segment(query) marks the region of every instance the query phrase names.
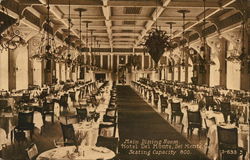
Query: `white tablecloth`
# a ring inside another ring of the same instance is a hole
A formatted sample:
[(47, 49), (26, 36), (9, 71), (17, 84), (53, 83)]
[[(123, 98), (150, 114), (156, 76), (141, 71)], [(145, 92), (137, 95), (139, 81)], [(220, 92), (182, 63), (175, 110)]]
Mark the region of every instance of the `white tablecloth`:
[[(78, 155), (73, 159), (78, 160), (92, 160), (101, 159), (105, 160), (112, 159), (114, 156), (115, 158), (115, 153), (112, 151), (106, 148), (102, 147), (96, 147), (80, 146), (79, 149), (81, 152), (85, 152), (84, 153), (84, 155)], [(37, 160), (43, 160), (47, 158), (55, 160), (68, 160), (72, 159), (72, 153), (75, 151), (76, 147), (74, 146), (68, 146), (66, 147), (61, 147), (52, 149), (44, 152), (37, 157)]]

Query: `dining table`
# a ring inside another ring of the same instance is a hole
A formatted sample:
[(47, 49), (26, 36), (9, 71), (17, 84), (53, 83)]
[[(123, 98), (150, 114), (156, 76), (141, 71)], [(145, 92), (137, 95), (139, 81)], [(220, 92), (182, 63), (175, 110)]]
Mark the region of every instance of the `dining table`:
[(114, 158), (116, 155), (113, 151), (105, 147), (89, 146), (79, 146), (78, 149), (77, 153), (76, 151), (76, 146), (64, 146), (62, 147), (54, 148), (46, 151), (40, 154), (36, 159), (37, 160), (101, 160), (108, 160)]

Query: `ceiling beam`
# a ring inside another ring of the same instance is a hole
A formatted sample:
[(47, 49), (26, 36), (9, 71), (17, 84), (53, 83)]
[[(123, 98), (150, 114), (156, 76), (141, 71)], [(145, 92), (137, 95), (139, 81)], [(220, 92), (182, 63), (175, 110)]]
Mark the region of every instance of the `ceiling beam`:
[[(63, 17), (62, 13), (54, 6), (51, 6), (50, 8), (50, 12), (61, 22), (68, 28), (69, 26), (67, 21), (61, 18)], [(73, 29), (71, 27), (71, 32), (77, 37), (79, 38), (79, 34)], [(46, 0), (40, 0), (38, 1), (44, 5), (48, 5), (47, 4)], [(62, 0), (61, 2), (63, 2)]]
[[(166, 6), (166, 8), (199, 8), (204, 5), (202, 1), (194, 1), (196, 0), (191, 1), (187, 1), (185, 0), (179, 1), (163, 0), (163, 2), (152, 0), (131, 1), (125, 0), (120, 0), (118, 1), (108, 1), (106, 4), (111, 7), (131, 7), (138, 6), (145, 7), (149, 7), (151, 8), (156, 6)], [(99, 0), (71, 0), (71, 4), (72, 6), (91, 7), (101, 7), (103, 6), (103, 2)], [(19, 0), (19, 3), (21, 3), (24, 5), (44, 5), (41, 2), (33, 0)], [(51, 6), (59, 5), (62, 6), (67, 6), (68, 4), (68, 0), (50, 0)], [(222, 7), (220, 4), (216, 2), (211, 2), (207, 1), (207, 8), (213, 8), (217, 9)], [(234, 7), (224, 6), (224, 8), (232, 8)], [(165, 4), (170, 3), (167, 5)], [(171, 3), (168, 2), (171, 1)]]
[[(212, 9), (206, 10), (206, 12), (201, 14), (197, 16), (197, 22), (191, 23), (187, 23), (185, 26), (185, 31), (189, 30), (193, 27), (203, 22), (204, 16), (205, 13), (205, 18), (207, 19), (218, 12), (222, 9), (234, 3), (237, 0), (225, 0), (221, 2), (221, 7), (218, 9)], [(175, 34), (174, 37), (177, 37), (181, 35), (182, 33), (183, 32), (179, 32)]]
[[(75, 5), (85, 7), (101, 7), (102, 5), (101, 1), (97, 0), (71, 0), (71, 4), (72, 6)], [(25, 5), (44, 5), (44, 3), (39, 0), (40, 1), (34, 0), (19, 0), (19, 3), (21, 3)], [(59, 5), (62, 6), (68, 6), (68, 0), (50, 0), (50, 5), (53, 6)]]
[(105, 18), (105, 24), (109, 39), (110, 46), (112, 49), (112, 31), (111, 26), (112, 28), (112, 23), (110, 18), (111, 14), (111, 9), (109, 5), (108, 7), (108, 4), (109, 0), (102, 0), (103, 5), (102, 8), (103, 14)]
[[(199, 1), (195, 0), (191, 1), (181, 0), (183, 1), (171, 1), (171, 2), (166, 8), (180, 9), (181, 8), (191, 8), (189, 9), (196, 8), (201, 8), (203, 5), (203, 1)], [(216, 9), (220, 9), (222, 7), (220, 3), (216, 2), (212, 2), (207, 0), (206, 3), (206, 8)], [(229, 8), (233, 9), (233, 7), (228, 7), (228, 5), (223, 7), (224, 8)], [(223, 1), (222, 2), (223, 4)]]

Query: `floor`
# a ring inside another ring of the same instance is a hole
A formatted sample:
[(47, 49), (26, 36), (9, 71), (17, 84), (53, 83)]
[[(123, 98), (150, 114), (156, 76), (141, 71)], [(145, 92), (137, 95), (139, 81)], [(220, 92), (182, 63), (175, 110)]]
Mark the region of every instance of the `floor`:
[[(187, 140), (185, 136), (180, 134), (178, 125), (171, 126), (164, 118), (164, 114), (161, 115), (155, 112), (155, 110), (138, 95), (136, 93), (133, 89), (128, 86), (117, 86), (118, 98), (118, 120), (120, 137), (119, 150), (119, 155), (120, 159), (129, 160), (190, 160), (206, 160), (208, 159), (204, 153), (199, 150), (205, 147), (201, 145), (192, 145), (189, 140)], [(192, 139), (192, 141), (196, 142), (196, 138), (195, 135)]]

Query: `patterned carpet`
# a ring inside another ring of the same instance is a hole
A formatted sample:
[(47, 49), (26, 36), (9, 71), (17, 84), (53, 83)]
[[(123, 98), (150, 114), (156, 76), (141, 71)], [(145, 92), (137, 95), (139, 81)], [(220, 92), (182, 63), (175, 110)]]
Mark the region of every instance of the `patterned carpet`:
[(119, 158), (122, 160), (209, 160), (203, 153), (199, 152), (196, 148), (206, 147), (205, 146), (199, 145), (190, 145), (190, 143), (157, 113), (141, 98), (128, 86), (117, 86), (118, 100), (118, 112), (119, 116), (118, 120), (120, 137), (119, 150)]

